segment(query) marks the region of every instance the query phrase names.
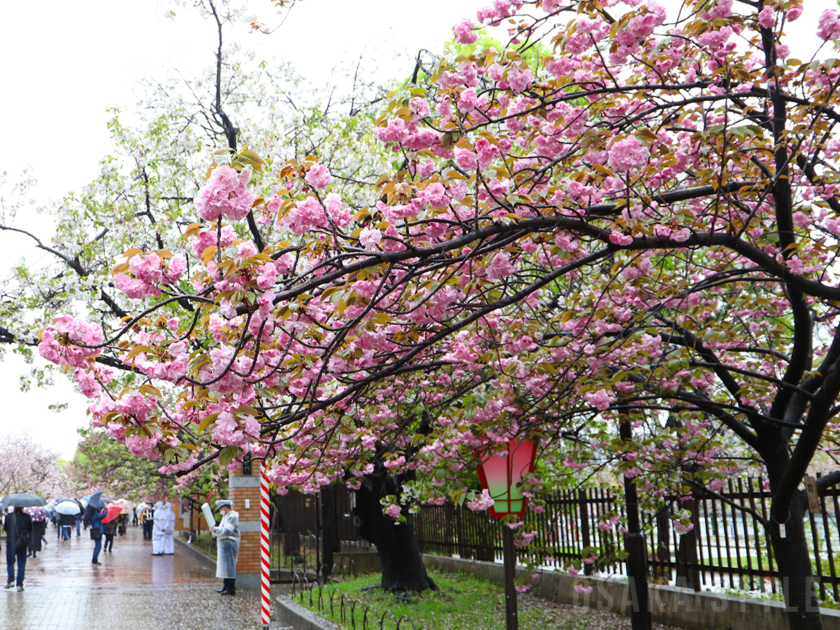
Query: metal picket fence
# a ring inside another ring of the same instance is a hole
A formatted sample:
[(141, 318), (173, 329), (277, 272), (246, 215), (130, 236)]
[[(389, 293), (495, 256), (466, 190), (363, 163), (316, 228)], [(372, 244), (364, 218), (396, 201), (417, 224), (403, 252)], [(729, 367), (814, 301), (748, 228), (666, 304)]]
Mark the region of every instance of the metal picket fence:
[[(780, 576), (769, 537), (760, 521), (736, 506), (743, 506), (768, 519), (771, 495), (761, 478), (730, 479), (720, 493), (723, 498), (706, 493), (691, 498), (669, 497), (667, 507), (657, 513), (641, 513), (647, 543), (649, 574), (652, 582), (679, 584), (698, 590), (715, 587), (743, 591), (780, 593)], [(607, 556), (623, 548), (622, 537), (609, 522), (609, 516), (617, 515), (623, 518), (623, 504), (610, 489), (587, 488), (542, 496), (547, 506), (543, 513), (529, 513), (525, 520), (524, 530), (537, 532), (531, 545), (517, 549), (521, 562), (530, 559), (549, 568), (566, 567), (572, 562), (592, 555)], [(439, 506), (422, 506), (416, 524), (421, 550), (428, 553), (489, 561), (502, 561), (502, 544), (500, 524), (486, 514), (446, 504)], [(806, 530), (819, 597), (824, 601), (840, 602), (839, 558), (834, 558), (840, 547), (838, 520), (840, 516), (840, 490), (833, 488), (822, 492), (819, 498), (821, 513), (806, 513)], [(682, 534), (675, 527), (670, 514), (679, 509), (689, 509), (694, 528)], [(609, 575), (627, 575), (623, 561), (597, 567), (597, 571)], [(594, 564), (583, 564), (585, 574), (593, 574)]]

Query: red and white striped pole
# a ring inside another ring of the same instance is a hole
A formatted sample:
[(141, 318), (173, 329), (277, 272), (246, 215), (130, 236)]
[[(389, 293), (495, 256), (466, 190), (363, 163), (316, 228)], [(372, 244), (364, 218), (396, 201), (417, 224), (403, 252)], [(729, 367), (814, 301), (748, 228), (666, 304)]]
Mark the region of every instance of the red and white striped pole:
[(268, 630), (271, 616), (270, 581), (270, 544), (269, 529), (270, 525), (269, 514), (269, 482), (264, 470), (261, 470), (260, 501), (260, 540), (261, 562), (261, 592), (262, 614), (262, 629)]

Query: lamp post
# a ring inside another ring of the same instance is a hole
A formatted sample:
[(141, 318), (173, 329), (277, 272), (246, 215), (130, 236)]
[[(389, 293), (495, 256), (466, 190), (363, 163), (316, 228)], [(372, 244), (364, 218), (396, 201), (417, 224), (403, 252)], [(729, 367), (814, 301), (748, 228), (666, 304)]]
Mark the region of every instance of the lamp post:
[[(509, 515), (524, 515), (528, 499), (522, 494), (521, 485), (522, 478), (533, 471), (536, 454), (536, 445), (533, 441), (526, 439), (519, 440), (511, 439), (507, 446), (507, 452), (503, 455), (482, 456), (482, 461), (478, 468), (478, 473), (482, 488), (488, 490), (495, 503), (490, 508), (490, 515), (495, 518), (502, 518)], [(517, 597), (514, 583), (516, 562), (513, 531), (507, 526), (502, 527), (505, 586), (506, 630), (518, 630)]]

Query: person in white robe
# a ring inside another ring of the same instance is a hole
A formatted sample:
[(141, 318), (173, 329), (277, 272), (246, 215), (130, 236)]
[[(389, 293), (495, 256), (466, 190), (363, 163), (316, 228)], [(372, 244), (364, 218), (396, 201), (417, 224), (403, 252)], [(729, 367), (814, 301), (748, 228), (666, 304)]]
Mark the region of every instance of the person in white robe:
[(159, 501), (154, 504), (155, 516), (152, 534), (153, 549), (152, 556), (164, 555), (164, 519), (162, 513), (163, 503)]
[(241, 537), (239, 523), (239, 514), (233, 510), (233, 502), (225, 500), (219, 500), (216, 504), (223, 516), (219, 524), (210, 531), (217, 538), (217, 560), (216, 577), (224, 580), (222, 589), (216, 591), (223, 595), (235, 595), (236, 566), (237, 562)]
[(174, 555), (174, 530), (176, 517), (169, 502), (165, 502), (163, 508), (163, 512), (165, 520), (163, 527), (163, 551), (164, 555)]

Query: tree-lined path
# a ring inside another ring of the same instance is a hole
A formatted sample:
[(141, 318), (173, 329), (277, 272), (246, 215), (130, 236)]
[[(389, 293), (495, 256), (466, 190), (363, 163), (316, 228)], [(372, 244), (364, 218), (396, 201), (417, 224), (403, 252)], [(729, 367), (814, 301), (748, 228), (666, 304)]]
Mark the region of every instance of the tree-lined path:
[(257, 591), (239, 591), (235, 597), (221, 597), (215, 592), (219, 585), (212, 570), (205, 567), (177, 546), (174, 556), (151, 557), (151, 541), (143, 541), (141, 529), (129, 527), (126, 536), (115, 540), (113, 553), (103, 552), (100, 557), (101, 566), (91, 566), (93, 543), (86, 532), (66, 543), (56, 542), (54, 527), (48, 527), (49, 546), (34, 559), (28, 558), (24, 592), (0, 589), (0, 628), (15, 630), (50, 628), (95, 630), (120, 627), (127, 623), (150, 630), (201, 630), (205, 629), (250, 630), (259, 626), (259, 595)]

